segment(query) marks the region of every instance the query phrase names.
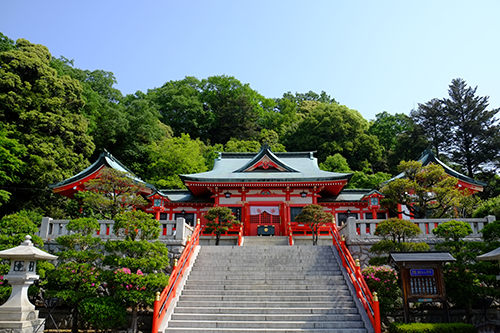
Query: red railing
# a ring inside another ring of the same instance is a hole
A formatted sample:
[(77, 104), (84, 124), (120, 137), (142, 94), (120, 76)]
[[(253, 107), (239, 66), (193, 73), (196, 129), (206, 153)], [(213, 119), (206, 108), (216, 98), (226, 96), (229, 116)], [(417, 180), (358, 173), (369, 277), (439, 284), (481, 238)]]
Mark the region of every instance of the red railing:
[[(291, 234), (297, 236), (307, 236), (312, 235), (312, 231), (308, 224), (304, 224), (295, 222), (291, 222), (289, 226)], [(318, 235), (321, 236), (332, 236), (331, 231), (331, 224), (326, 224), (318, 227)]]
[(243, 223), (240, 223), (238, 235), (238, 246), (242, 246), (243, 244)]
[(177, 262), (174, 261), (174, 266), (171, 274), (170, 275), (169, 282), (161, 294), (158, 291), (154, 304), (153, 320), (152, 329), (152, 333), (157, 333), (160, 326), (165, 316), (167, 310), (171, 302), (176, 297), (176, 291), (189, 264), (191, 257), (196, 247), (199, 243), (199, 240), (201, 225), (198, 223), (192, 234), (191, 238), (187, 243), (185, 248), (181, 256)]
[(289, 245), (292, 246), (293, 244), (293, 233), (290, 222), (288, 222), (288, 229)]
[(359, 264), (359, 260), (355, 261), (349, 251), (345, 244), (345, 240), (341, 238), (337, 228), (331, 228), (331, 232), (333, 236), (333, 244), (337, 249), (342, 261), (342, 265), (346, 269), (351, 281), (356, 289), (357, 296), (365, 309), (376, 333), (381, 333), (381, 325), (379, 305), (378, 299), (376, 293), (371, 293), (361, 273), (361, 269)]

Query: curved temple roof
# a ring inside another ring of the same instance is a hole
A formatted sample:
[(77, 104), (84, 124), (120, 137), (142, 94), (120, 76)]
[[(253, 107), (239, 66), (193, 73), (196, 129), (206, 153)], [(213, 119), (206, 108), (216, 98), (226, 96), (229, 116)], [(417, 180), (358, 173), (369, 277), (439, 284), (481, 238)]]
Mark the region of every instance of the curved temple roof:
[(76, 187), (95, 177), (99, 171), (104, 167), (108, 167), (128, 174), (130, 178), (146, 187), (152, 192), (156, 190), (154, 186), (144, 181), (135, 175), (111, 154), (105, 150), (94, 163), (79, 173), (69, 178), (59, 182), (48, 185), (53, 191), (71, 197), (77, 191)]
[(207, 172), (184, 175), (180, 175), (181, 178), (191, 190), (190, 184), (195, 183), (224, 183), (225, 185), (251, 183), (289, 183), (338, 182), (334, 185), (343, 187), (347, 181), (351, 178), (352, 174), (331, 172), (320, 170), (318, 166), (317, 159), (313, 157), (313, 152), (291, 153), (273, 153), (268, 146), (262, 146), (260, 153), (219, 153), (219, 157), (215, 161), (213, 170)]

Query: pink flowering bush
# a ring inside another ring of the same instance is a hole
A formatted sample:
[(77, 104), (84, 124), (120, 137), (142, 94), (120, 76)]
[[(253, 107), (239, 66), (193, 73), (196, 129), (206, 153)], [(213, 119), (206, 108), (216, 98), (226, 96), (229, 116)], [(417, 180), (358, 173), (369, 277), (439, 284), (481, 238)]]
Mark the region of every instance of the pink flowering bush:
[(372, 292), (377, 292), (379, 300), (381, 315), (384, 316), (389, 314), (402, 306), (402, 293), (398, 281), (398, 275), (395, 270), (388, 266), (368, 266), (362, 270), (362, 274), (368, 286)]

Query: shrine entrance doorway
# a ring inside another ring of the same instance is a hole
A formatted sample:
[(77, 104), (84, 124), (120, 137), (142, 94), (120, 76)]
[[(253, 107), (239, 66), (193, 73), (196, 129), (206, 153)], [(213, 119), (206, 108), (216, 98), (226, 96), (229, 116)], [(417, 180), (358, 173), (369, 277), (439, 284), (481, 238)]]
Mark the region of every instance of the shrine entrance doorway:
[(276, 236), (280, 236), (280, 211), (278, 206), (250, 206), (250, 236), (260, 236), (258, 235), (269, 236), (271, 235)]

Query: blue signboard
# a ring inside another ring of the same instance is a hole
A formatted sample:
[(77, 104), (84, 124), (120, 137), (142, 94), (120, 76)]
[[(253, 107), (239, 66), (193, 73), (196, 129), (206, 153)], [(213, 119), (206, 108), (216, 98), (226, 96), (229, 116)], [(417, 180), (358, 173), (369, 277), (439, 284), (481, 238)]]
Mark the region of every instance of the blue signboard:
[(434, 270), (432, 269), (411, 269), (410, 271), (410, 275), (413, 276), (434, 276)]

